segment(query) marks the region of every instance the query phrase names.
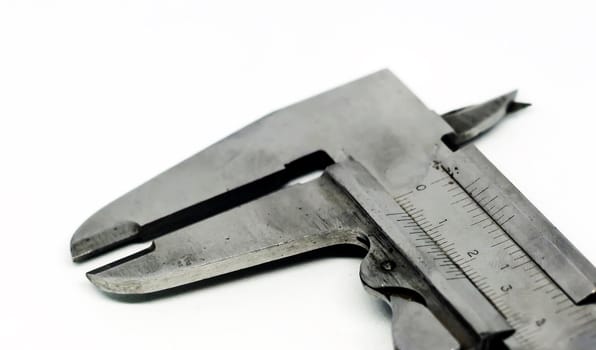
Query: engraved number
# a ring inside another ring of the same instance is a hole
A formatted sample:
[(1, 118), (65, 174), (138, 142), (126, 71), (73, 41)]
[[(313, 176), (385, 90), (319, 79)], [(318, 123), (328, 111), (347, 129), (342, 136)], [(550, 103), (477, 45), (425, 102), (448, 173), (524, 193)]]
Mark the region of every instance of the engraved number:
[(477, 250), (470, 250), (472, 251), (468, 251), (467, 254), (470, 258), (471, 258), (479, 254), (479, 251)]
[(509, 283), (508, 285), (504, 285), (500, 287), (501, 291), (506, 292), (510, 291), (512, 288), (512, 287)]

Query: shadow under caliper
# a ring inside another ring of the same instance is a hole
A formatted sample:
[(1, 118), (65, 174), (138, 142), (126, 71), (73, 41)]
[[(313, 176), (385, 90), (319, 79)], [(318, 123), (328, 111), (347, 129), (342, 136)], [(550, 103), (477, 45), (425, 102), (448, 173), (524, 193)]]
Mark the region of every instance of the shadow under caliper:
[[(394, 316), (393, 338), (397, 349), (546, 348), (592, 349), (596, 340), (591, 330), (595, 319), (593, 306), (578, 306), (593, 299), (596, 270), (469, 142), (492, 127), (506, 115), (527, 105), (514, 102), (515, 92), (440, 116), (427, 109), (403, 84), (388, 71), (382, 71), (273, 113), (250, 125), (138, 187), (97, 212), (78, 229), (71, 242), (72, 259), (80, 261), (132, 242), (153, 241), (151, 248), (87, 273), (90, 280), (103, 291), (119, 294), (141, 294), (152, 293), (331, 246), (350, 245), (361, 247), (368, 252), (361, 266), (361, 279), (368, 289), (391, 303)], [(324, 170), (323, 176), (304, 184), (287, 186), (293, 179), (317, 170)], [(522, 280), (540, 277), (550, 284), (523, 285), (524, 294), (516, 294)], [(537, 303), (550, 288), (551, 309)], [(492, 247), (496, 235), (512, 240)], [(443, 228), (469, 220), (472, 224), (449, 230)], [(479, 234), (480, 227), (494, 236)], [(490, 185), (473, 188), (473, 182)], [(517, 250), (511, 257), (501, 257)]]

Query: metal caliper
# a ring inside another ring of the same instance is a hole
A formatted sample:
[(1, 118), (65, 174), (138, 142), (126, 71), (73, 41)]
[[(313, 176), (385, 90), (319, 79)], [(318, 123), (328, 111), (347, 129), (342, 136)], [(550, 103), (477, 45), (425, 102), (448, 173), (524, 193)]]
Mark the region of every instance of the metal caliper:
[[(496, 124), (505, 116), (528, 105), (514, 101), (515, 92), (439, 116), (427, 108), (391, 72), (384, 70), (272, 113), (202, 151), (129, 192), (95, 213), (76, 231), (71, 242), (72, 258), (78, 262), (133, 242), (153, 242), (149, 248), (87, 273), (89, 280), (104, 292), (120, 294), (152, 293), (331, 246), (363, 248), (360, 277), (367, 290), (389, 302), (393, 312), (393, 334), (395, 349), (596, 349), (596, 268), (469, 142)], [(323, 175), (302, 184), (294, 184), (293, 180), (318, 171)]]

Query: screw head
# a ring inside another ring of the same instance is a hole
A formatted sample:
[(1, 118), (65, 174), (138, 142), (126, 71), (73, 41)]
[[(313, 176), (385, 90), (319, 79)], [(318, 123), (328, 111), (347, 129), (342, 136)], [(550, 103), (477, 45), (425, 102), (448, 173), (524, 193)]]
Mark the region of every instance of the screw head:
[(382, 269), (386, 271), (392, 271), (395, 266), (395, 264), (391, 261), (388, 260), (381, 263), (381, 265)]

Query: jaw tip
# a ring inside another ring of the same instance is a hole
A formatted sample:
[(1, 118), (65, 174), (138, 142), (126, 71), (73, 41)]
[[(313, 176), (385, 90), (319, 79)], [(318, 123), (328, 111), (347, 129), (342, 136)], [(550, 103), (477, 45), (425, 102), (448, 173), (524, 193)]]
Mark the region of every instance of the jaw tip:
[(74, 251), (71, 245), (71, 258), (74, 263), (79, 263), (84, 261), (90, 258), (90, 252), (84, 251)]
[(124, 222), (98, 232), (92, 233), (84, 225), (76, 231), (71, 240), (70, 245), (71, 257), (74, 262), (81, 262), (126, 244), (135, 239), (140, 229), (139, 225), (133, 222)]
[[(131, 287), (126, 288), (117, 278), (109, 277), (104, 276), (101, 272), (99, 273), (87, 272), (86, 276), (90, 282), (102, 292), (114, 295), (119, 295), (140, 294), (142, 293), (137, 293), (131, 292)], [(138, 288), (132, 288), (133, 290)]]
[(99, 273), (96, 273), (92, 271), (86, 273), (86, 276), (89, 281), (96, 287), (102, 291), (107, 293), (114, 294), (118, 294), (117, 291), (112, 288), (110, 288), (111, 283), (107, 283), (106, 279), (102, 277)]
[(501, 98), (506, 98), (512, 101), (515, 99), (518, 93), (518, 90), (516, 89), (513, 90), (501, 96)]
[(526, 108), (531, 106), (533, 104), (522, 102), (512, 101), (507, 107), (507, 114), (514, 113), (518, 111)]
[(506, 114), (511, 114), (528, 107), (532, 105), (530, 103), (515, 101), (515, 99), (517, 96), (518, 90), (516, 89), (502, 96), (506, 102), (505, 101), (506, 105), (505, 111), (506, 109)]
[(143, 257), (155, 250), (155, 243), (148, 247), (135, 253), (90, 271), (86, 273), (86, 277), (98, 288), (102, 291), (111, 294), (127, 294), (131, 295), (144, 294), (151, 292), (148, 288), (144, 274), (151, 271), (140, 271), (144, 269), (150, 269), (152, 265), (143, 260), (139, 263), (135, 260)]

